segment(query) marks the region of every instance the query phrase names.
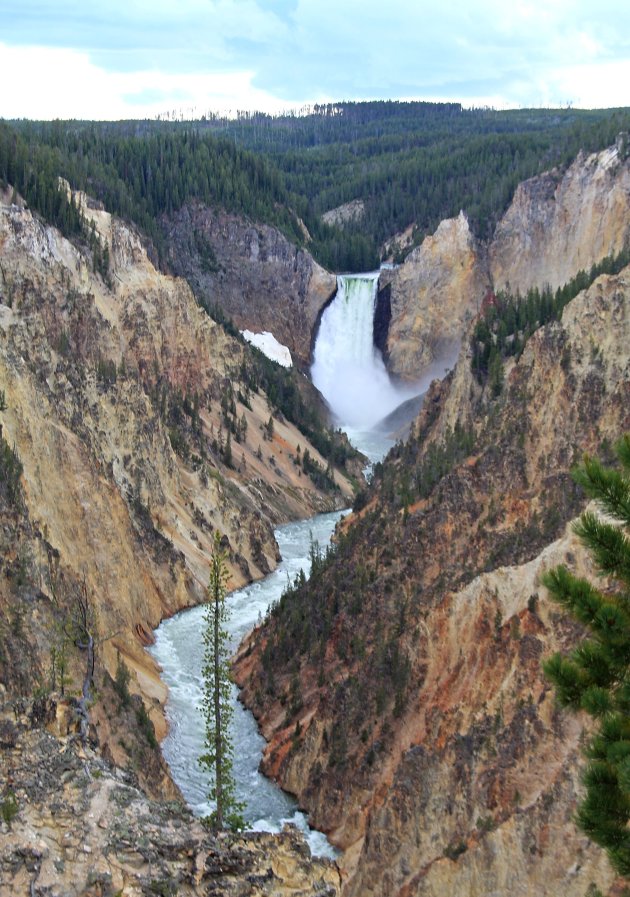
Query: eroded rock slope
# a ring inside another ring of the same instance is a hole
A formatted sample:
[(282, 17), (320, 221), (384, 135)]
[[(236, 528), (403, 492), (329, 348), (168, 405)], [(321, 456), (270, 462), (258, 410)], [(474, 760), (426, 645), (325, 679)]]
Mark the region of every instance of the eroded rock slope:
[[(131, 688), (144, 696), (160, 735), (164, 729), (161, 711), (166, 692), (159, 682), (156, 665), (144, 650), (161, 618), (203, 600), (214, 531), (220, 530), (229, 555), (232, 588), (271, 571), (279, 558), (272, 528), (280, 522), (347, 503), (351, 488), (342, 476), (336, 489), (321, 493), (296, 462), (298, 444), (325, 467), (326, 463), (298, 430), (272, 411), (265, 395), (252, 386), (247, 374), (249, 349), (231, 337), (199, 308), (186, 282), (157, 273), (134, 231), (102, 210), (89, 207), (86, 197), (77, 197), (111, 256), (107, 282), (93, 271), (91, 252), (73, 245), (35, 218), (26, 207), (8, 202), (9, 192), (0, 206), (0, 387), (3, 392), (2, 430), (7, 446), (15, 447), (22, 466), (23, 515), (31, 530), (24, 538), (24, 577), (50, 602), (55, 600), (53, 577), (83, 586), (98, 615), (99, 661), (112, 677), (121, 661), (132, 671)], [(124, 753), (103, 723), (102, 739), (119, 761)], [(42, 678), (51, 657), (38, 658)], [(10, 595), (4, 601), (6, 614), (12, 613)]]
[(489, 286), (489, 280), (484, 271), (483, 251), (472, 234), (466, 217), (462, 212), (457, 218), (443, 221), (435, 233), (409, 254), (402, 265), (390, 272), (383, 272), (378, 286), (388, 292), (391, 309), (391, 318), (385, 351), (388, 369), (397, 376), (409, 380), (417, 379), (435, 360), (447, 359), (452, 366), (457, 354), (463, 333), (468, 323), (477, 312), (482, 299)]
[(606, 891), (613, 878), (602, 854), (571, 823), (576, 799), (582, 721), (559, 712), (541, 670), (541, 658), (570, 644), (577, 633), (539, 587), (539, 571), (561, 561), (584, 570), (589, 563), (566, 527), (585, 504), (567, 471), (584, 451), (607, 453), (609, 444), (630, 427), (630, 268), (615, 277), (603, 276), (567, 306), (561, 320), (538, 330), (528, 341), (519, 360), (506, 363), (504, 390), (497, 396), (474, 379), (466, 347), (449, 379), (429, 392), (413, 437), (376, 470), (376, 483), (361, 511), (349, 520), (334, 558), (317, 569), (310, 586), (297, 586), (251, 645), (244, 645), (237, 672), (269, 743), (264, 767), (297, 797), (344, 851), (345, 895), (528, 895), (583, 895), (592, 883)]
[(257, 332), (268, 331), (289, 348), (294, 359), (306, 367), (310, 362), (311, 338), (320, 310), (336, 292), (336, 278), (315, 262), (308, 252), (293, 245), (276, 228), (247, 221), (236, 215), (197, 204), (187, 204), (164, 225), (170, 248), (170, 263), (177, 273), (187, 278), (204, 301), (212, 305), (217, 303), (239, 328)]
[(589, 271), (592, 265), (621, 251), (630, 239), (630, 160), (621, 138), (616, 145), (596, 154), (580, 154), (564, 172), (555, 170), (530, 179), (518, 185), (513, 199), (488, 245), (474, 240), (464, 215), (445, 222), (395, 269), (381, 274), (380, 285), (391, 305), (391, 321), (384, 353), (389, 370), (396, 376), (409, 380), (419, 379), (435, 359), (447, 358), (461, 341), (467, 327), (489, 293), (504, 290), (525, 295), (529, 288), (550, 286), (554, 290), (570, 281), (581, 270)]

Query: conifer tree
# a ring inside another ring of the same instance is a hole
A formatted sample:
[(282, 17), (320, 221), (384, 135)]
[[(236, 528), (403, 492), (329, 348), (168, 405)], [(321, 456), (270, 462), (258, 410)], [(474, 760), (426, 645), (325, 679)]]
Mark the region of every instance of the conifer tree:
[(227, 827), (234, 829), (243, 827), (242, 813), (243, 805), (236, 800), (233, 766), (233, 748), (229, 730), (232, 717), (232, 708), (230, 702), (231, 680), (228, 652), (228, 635), (225, 628), (228, 612), (225, 600), (228, 572), (225, 553), (221, 547), (220, 534), (216, 531), (213, 552), (211, 556), (208, 593), (204, 622), (203, 695), (202, 710), (205, 721), (205, 751), (199, 758), (200, 765), (209, 772), (210, 784), (208, 799), (216, 804), (216, 808), (206, 820), (211, 827), (221, 830)]
[(575, 710), (584, 710), (596, 720), (596, 730), (584, 750), (589, 762), (583, 775), (586, 793), (577, 811), (576, 823), (590, 838), (605, 849), (613, 866), (622, 876), (630, 876), (630, 508), (630, 434), (626, 434), (615, 448), (622, 470), (608, 469), (597, 460), (587, 456), (574, 474), (575, 479), (606, 513), (606, 519), (590, 512), (584, 512), (574, 530), (590, 551), (602, 574), (608, 577), (607, 585), (599, 589), (586, 580), (575, 577), (563, 565), (551, 571), (543, 579), (552, 596), (589, 630), (588, 636), (567, 656), (556, 654), (544, 664), (545, 672), (554, 684), (560, 703)]

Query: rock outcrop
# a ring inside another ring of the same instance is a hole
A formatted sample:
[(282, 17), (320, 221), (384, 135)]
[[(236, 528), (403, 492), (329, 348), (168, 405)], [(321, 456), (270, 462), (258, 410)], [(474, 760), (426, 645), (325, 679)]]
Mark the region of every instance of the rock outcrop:
[[(46, 894), (52, 897), (108, 897), (143, 894), (192, 895), (222, 894), (226, 897), (336, 897), (339, 892), (340, 876), (333, 860), (313, 859), (301, 834), (288, 828), (281, 834), (211, 835), (182, 804), (151, 801), (138, 788), (134, 776), (113, 767), (91, 749), (81, 747), (71, 738), (57, 736), (33, 721), (32, 708), (4, 705), (0, 694), (0, 842), (0, 897), (29, 897)], [(54, 729), (58, 707), (50, 700), (38, 709), (49, 729)]]
[(465, 215), (461, 213), (457, 218), (442, 221), (436, 232), (410, 253), (402, 265), (381, 275), (379, 287), (390, 291), (391, 317), (385, 352), (387, 366), (395, 376), (412, 381), (419, 378), (432, 363), (444, 359), (452, 365), (456, 358), (463, 333), (468, 323), (477, 312), (489, 284), (483, 269), (483, 256), (471, 232)]
[[(577, 630), (550, 602), (539, 584), (539, 572), (560, 560), (589, 573), (588, 561), (567, 526), (585, 503), (567, 472), (583, 451), (599, 453), (630, 426), (630, 268), (615, 277), (603, 276), (565, 308), (562, 319), (534, 332), (519, 360), (506, 364), (504, 392), (494, 398), (475, 381), (465, 348), (451, 377), (430, 391), (411, 440), (387, 460), (365, 507), (345, 524), (335, 559), (291, 599), (291, 622), (280, 608), (238, 661), (236, 674), (269, 742), (264, 761), (266, 770), (297, 796), (314, 821), (344, 850), (345, 895), (404, 897), (419, 895), (584, 895), (592, 883), (605, 891), (614, 881), (604, 856), (571, 823), (578, 790), (582, 720), (560, 713), (539, 666), (543, 657), (572, 643)], [(290, 672), (281, 662), (286, 651), (291, 653)]]
[(489, 251), (490, 271), (495, 290), (509, 287), (512, 292), (520, 291), (522, 295), (531, 287), (543, 288), (548, 285), (554, 290), (568, 282), (580, 270), (588, 271), (592, 265), (607, 255), (619, 253), (630, 238), (630, 160), (620, 153), (620, 143), (601, 152), (588, 155), (581, 153), (564, 173), (550, 172), (526, 181), (518, 186), (510, 207), (497, 226)]
[(324, 222), (331, 225), (337, 225), (343, 227), (344, 225), (358, 221), (365, 216), (365, 204), (363, 200), (359, 199), (355, 199), (323, 213), (321, 217)]
[(176, 273), (188, 279), (199, 297), (210, 306), (218, 304), (240, 329), (248, 329), (255, 332), (270, 331), (279, 342), (288, 347), (293, 357), (305, 368), (310, 363), (311, 337), (320, 312), (336, 291), (336, 277), (317, 264), (306, 250), (293, 246), (276, 228), (250, 222), (236, 215), (197, 204), (187, 204), (164, 223), (169, 247), (169, 262)]

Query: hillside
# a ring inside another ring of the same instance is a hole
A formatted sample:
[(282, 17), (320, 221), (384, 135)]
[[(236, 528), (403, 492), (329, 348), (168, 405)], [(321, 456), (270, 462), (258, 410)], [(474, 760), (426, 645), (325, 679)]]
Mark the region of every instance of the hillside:
[[(296, 247), (277, 228), (264, 224), (254, 224), (241, 216), (210, 208), (200, 203), (188, 203), (164, 221), (164, 226), (168, 247), (168, 265), (177, 275), (185, 277), (202, 303), (214, 314), (217, 306), (241, 329), (272, 332), (280, 342), (288, 347), (295, 363), (305, 370), (309, 368), (313, 336), (320, 313), (336, 292), (336, 277), (317, 264), (308, 251)], [(211, 261), (204, 254), (204, 247), (211, 252)]]
[[(5, 543), (0, 599), (2, 627), (1, 678), (13, 696), (47, 688), (58, 651), (67, 652), (71, 682), (78, 681), (80, 660), (64, 634), (64, 619), (72, 615), (79, 593), (89, 602), (98, 634), (98, 682), (108, 697), (121, 663), (129, 668), (131, 690), (141, 694), (158, 734), (164, 733), (163, 705), (166, 695), (155, 664), (144, 650), (161, 618), (203, 600), (214, 531), (220, 530), (229, 555), (231, 588), (273, 570), (279, 556), (272, 530), (278, 523), (347, 504), (352, 490), (347, 474), (336, 472), (305, 435), (277, 409), (290, 379), (273, 380), (267, 364), (199, 309), (186, 282), (161, 275), (151, 264), (135, 231), (76, 193), (72, 200), (92, 222), (111, 259), (107, 279), (94, 272), (92, 251), (72, 244), (19, 203), (11, 203), (9, 190), (0, 202), (0, 374), (2, 413)], [(121, 746), (104, 697), (93, 710), (94, 735), (105, 755), (124, 765), (137, 764), (142, 782), (153, 794), (172, 787), (154, 773), (160, 755), (151, 749), (151, 764)], [(318, 485), (297, 464), (298, 445), (312, 453)], [(304, 413), (319, 445), (334, 450), (329, 432)], [(263, 382), (277, 390), (274, 400), (260, 389)], [(299, 393), (290, 393), (300, 409)]]
[[(619, 132), (630, 129), (630, 114), (627, 109), (591, 110), (557, 109), (516, 110), (464, 109), (458, 103), (368, 102), (327, 104), (297, 115), (271, 116), (253, 112), (230, 119), (209, 115), (196, 122), (15, 122), (0, 129), (0, 175), (20, 189), (30, 188), (29, 200), (34, 203), (40, 193), (30, 177), (19, 183), (13, 172), (4, 175), (3, 155), (17, 154), (17, 175), (27, 171), (30, 158), (36, 160), (36, 170), (53, 170), (106, 204), (107, 208), (142, 228), (163, 260), (167, 245), (160, 216), (170, 217), (191, 201), (247, 218), (251, 223), (277, 226), (290, 241), (309, 248), (319, 264), (333, 271), (363, 271), (376, 268), (382, 256), (401, 257), (437, 229), (441, 221), (465, 211), (476, 239), (489, 240), (521, 181), (555, 167), (566, 168), (581, 150), (592, 153), (611, 145)], [(324, 214), (359, 201), (362, 215), (326, 223)], [(217, 258), (206, 249), (199, 254), (212, 266)]]
[[(321, 560), (308, 584), (296, 583), (242, 652), (235, 669), (245, 697), (269, 740), (264, 768), (297, 796), (312, 817), (344, 849), (345, 895), (536, 894), (582, 896), (593, 882), (605, 891), (614, 879), (602, 855), (573, 827), (581, 722), (560, 713), (539, 666), (543, 657), (571, 643), (576, 631), (554, 608), (537, 582), (540, 571), (562, 560), (586, 570), (589, 562), (566, 526), (586, 504), (567, 473), (584, 451), (607, 455), (611, 442), (630, 427), (630, 267), (614, 275), (603, 273), (565, 305), (560, 317), (530, 332), (520, 352), (504, 359), (500, 383), (480, 382), (472, 371), (472, 323), (453, 374), (430, 390), (410, 441), (393, 449), (340, 535), (335, 550)], [(586, 208), (607, 198), (609, 172), (588, 201), (588, 178), (582, 180), (586, 231)], [(613, 252), (628, 222), (623, 213), (599, 253)], [(521, 245), (527, 246), (528, 232), (521, 219)], [(561, 252), (557, 256), (561, 274), (567, 271)]]

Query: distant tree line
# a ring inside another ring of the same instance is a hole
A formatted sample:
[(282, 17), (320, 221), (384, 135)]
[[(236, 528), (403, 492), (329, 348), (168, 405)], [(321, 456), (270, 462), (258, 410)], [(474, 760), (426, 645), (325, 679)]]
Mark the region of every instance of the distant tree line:
[[(353, 270), (363, 270), (371, 254), (374, 259), (382, 242), (413, 224), (415, 244), (435, 229), (441, 220), (465, 210), (477, 235), (487, 237), (508, 205), (519, 182), (555, 165), (564, 166), (574, 159), (580, 149), (591, 152), (612, 144), (619, 133), (630, 128), (630, 109), (601, 110), (545, 109), (496, 111), (488, 108), (466, 110), (456, 103), (374, 101), (363, 103), (337, 103), (315, 107), (309, 114), (272, 116), (256, 113), (231, 119), (211, 117), (199, 125), (267, 156), (284, 173), (287, 189), (296, 197), (295, 206), (313, 234), (318, 259), (333, 268), (343, 252), (337, 245), (343, 234), (354, 247), (349, 252)], [(365, 216), (341, 229), (316, 223), (323, 212), (356, 198), (365, 201)]]
[(74, 188), (84, 190), (104, 203), (108, 210), (134, 223), (150, 238), (159, 256), (164, 256), (165, 241), (161, 217), (171, 215), (189, 201), (196, 200), (210, 206), (217, 206), (277, 226), (294, 242), (302, 240), (303, 236), (279, 172), (260, 156), (239, 148), (232, 141), (199, 134), (194, 128), (174, 133), (161, 129), (138, 136), (126, 134), (124, 129), (90, 123), (82, 125), (72, 122), (33, 123), (17, 122), (18, 133), (3, 125), (4, 157), (18, 156), (17, 164), (6, 163), (4, 174), (0, 149), (0, 176), (20, 190), (26, 179), (20, 177), (23, 158), (30, 172), (27, 182), (35, 185), (25, 197), (50, 223), (60, 223), (48, 215), (48, 206), (40, 200), (39, 191), (49, 186), (48, 173), (66, 178)]
[[(378, 266), (382, 242), (412, 225), (414, 245), (446, 218), (465, 210), (478, 236), (487, 238), (508, 205), (519, 182), (543, 170), (568, 164), (580, 150), (595, 151), (613, 143), (620, 132), (630, 130), (630, 110), (465, 110), (458, 103), (376, 102), (323, 104), (298, 115), (269, 116), (262, 113), (240, 113), (235, 120), (209, 115), (195, 122), (136, 121), (118, 122), (14, 122), (0, 127), (0, 178), (14, 185), (42, 215), (68, 233), (81, 228), (75, 214), (53, 188), (58, 174), (102, 201), (109, 210), (134, 223), (151, 239), (159, 257), (165, 256), (163, 220), (194, 199), (278, 227), (293, 243), (308, 243), (300, 219), (310, 233), (309, 249), (324, 266), (335, 271), (361, 271)], [(364, 200), (364, 217), (342, 227), (323, 223), (321, 213), (353, 199)]]
[(89, 224), (72, 196), (59, 182), (60, 175), (64, 170), (62, 156), (57, 148), (41, 144), (31, 144), (5, 124), (0, 121), (0, 186), (11, 186), (13, 190), (13, 200), (17, 200), (18, 194), (49, 223), (60, 230), (68, 238), (77, 240), (88, 247), (92, 255), (94, 271), (99, 272), (104, 279), (109, 280), (109, 248), (102, 243), (93, 223)]

